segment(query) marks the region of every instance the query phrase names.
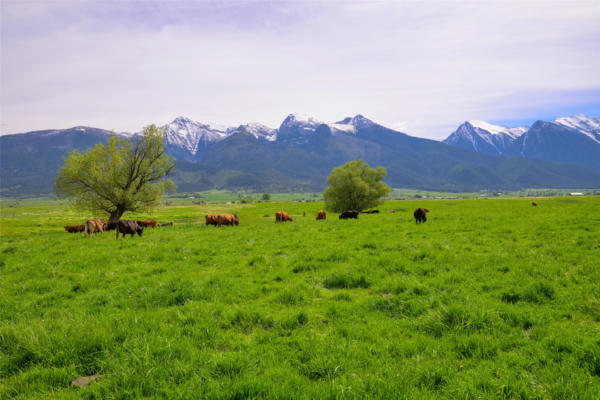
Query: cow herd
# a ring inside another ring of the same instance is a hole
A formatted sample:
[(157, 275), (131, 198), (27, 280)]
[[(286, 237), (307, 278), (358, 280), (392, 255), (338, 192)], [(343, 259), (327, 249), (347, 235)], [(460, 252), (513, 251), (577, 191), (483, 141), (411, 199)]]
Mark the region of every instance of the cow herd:
[[(339, 219), (358, 219), (359, 213), (366, 214), (379, 214), (379, 210), (375, 209), (375, 210), (362, 211), (352, 210), (348, 210), (344, 211), (339, 215)], [(413, 213), (416, 223), (423, 223), (427, 221), (426, 214), (430, 210), (426, 208), (418, 208)], [(283, 211), (276, 212), (276, 222), (293, 221), (293, 218)], [(324, 210), (320, 210), (317, 215), (316, 220), (326, 220), (326, 213)]]
[[(116, 238), (118, 239), (120, 233), (124, 237), (129, 233), (132, 237), (136, 234), (142, 236), (144, 227), (150, 227), (154, 228), (158, 226), (157, 222), (154, 220), (139, 220), (135, 221), (131, 220), (121, 220), (117, 222), (104, 222), (99, 219), (90, 219), (85, 222), (85, 224), (81, 225), (65, 226), (64, 229), (69, 233), (77, 233), (82, 232), (90, 238), (94, 235), (98, 233), (102, 234), (105, 231), (116, 230)], [(162, 224), (159, 226), (173, 226), (172, 222)]]
[[(101, 234), (105, 231), (115, 230), (117, 240), (121, 233), (123, 238), (128, 234), (133, 238), (135, 234), (142, 236), (144, 227), (173, 226), (173, 222), (163, 223), (159, 225), (156, 220), (121, 220), (117, 222), (104, 222), (99, 219), (89, 219), (82, 225), (65, 226), (64, 230), (70, 233), (78, 233), (82, 232), (90, 238), (97, 233)], [(205, 224), (220, 227), (224, 225), (235, 226), (239, 226), (239, 218), (233, 214), (209, 214), (205, 216)], [(339, 215), (339, 219), (358, 219), (359, 213), (368, 214), (378, 214), (379, 210), (360, 211), (354, 210), (348, 210), (343, 212)], [(413, 213), (416, 223), (423, 223), (427, 221), (426, 214), (430, 211), (426, 208), (418, 208)], [(278, 211), (275, 215), (275, 223), (293, 222), (293, 218), (285, 211)], [(316, 216), (316, 220), (327, 220), (327, 215), (324, 210), (320, 210)]]

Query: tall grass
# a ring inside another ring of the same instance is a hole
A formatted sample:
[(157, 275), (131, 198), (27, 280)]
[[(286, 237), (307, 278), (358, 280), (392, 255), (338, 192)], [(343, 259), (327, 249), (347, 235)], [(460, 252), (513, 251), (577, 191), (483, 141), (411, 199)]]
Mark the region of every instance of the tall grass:
[[(175, 226), (145, 230), (144, 236), (115, 240), (114, 231), (89, 239), (64, 232), (62, 225), (79, 223), (87, 217), (55, 204), (1, 209), (0, 284), (0, 398), (360, 398), (568, 398), (597, 399), (600, 387), (600, 198), (539, 200), (534, 209), (527, 200), (398, 201), (384, 204), (379, 215), (360, 215), (359, 220), (313, 220), (321, 203), (275, 203), (166, 207), (145, 215), (131, 215), (124, 218), (150, 217), (175, 222)], [(207, 212), (238, 212), (240, 227), (209, 228), (200, 223)], [(104, 377), (79, 390), (68, 385), (74, 378), (98, 373)], [(415, 225), (411, 212), (418, 206), (430, 208), (427, 224)], [(274, 224), (274, 213), (282, 208), (294, 216), (294, 223)]]

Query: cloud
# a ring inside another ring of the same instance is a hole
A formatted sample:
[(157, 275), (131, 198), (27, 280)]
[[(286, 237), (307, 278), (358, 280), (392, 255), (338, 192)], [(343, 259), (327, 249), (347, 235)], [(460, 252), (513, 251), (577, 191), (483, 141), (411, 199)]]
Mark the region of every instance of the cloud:
[(597, 2), (557, 2), (543, 8), (540, 2), (339, 2), (310, 3), (286, 2), (166, 2), (66, 3), (3, 3), (2, 26), (2, 133), (85, 124), (134, 132), (149, 123), (163, 124), (178, 115), (236, 125), (254, 120), (276, 127), (289, 112), (306, 113), (328, 122), (359, 113), (386, 125), (400, 127), (409, 134), (434, 138), (446, 137), (460, 122), (469, 119), (511, 120), (532, 118), (598, 100), (592, 95), (600, 85), (600, 7)]

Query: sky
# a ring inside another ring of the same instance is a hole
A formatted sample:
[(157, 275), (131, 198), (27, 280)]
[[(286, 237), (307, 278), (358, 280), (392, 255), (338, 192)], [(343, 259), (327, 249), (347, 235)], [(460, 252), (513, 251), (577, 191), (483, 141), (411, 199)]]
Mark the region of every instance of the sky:
[(330, 123), (359, 113), (381, 124), (415, 136), (443, 140), (464, 121), (474, 119), (513, 126), (580, 113), (600, 117), (600, 1), (192, 1), (0, 1), (0, 134), (20, 133), (34, 130), (66, 128), (82, 125), (127, 132), (139, 131), (148, 124), (164, 125), (180, 115), (199, 121), (235, 126), (256, 121), (277, 128), (289, 113), (306, 114)]

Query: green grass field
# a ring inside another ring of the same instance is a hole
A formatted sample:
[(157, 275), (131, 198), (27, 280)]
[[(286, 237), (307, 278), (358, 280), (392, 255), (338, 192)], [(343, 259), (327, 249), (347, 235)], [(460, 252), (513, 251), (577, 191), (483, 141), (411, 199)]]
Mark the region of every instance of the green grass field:
[[(0, 398), (88, 399), (171, 398), (267, 398), (544, 399), (600, 399), (600, 197), (537, 199), (539, 207), (532, 207), (528, 199), (395, 201), (383, 204), (379, 215), (361, 215), (359, 220), (339, 220), (330, 212), (327, 221), (314, 221), (321, 203), (271, 203), (164, 207), (153, 213), (124, 218), (153, 217), (161, 222), (174, 221), (176, 226), (144, 230), (144, 236), (115, 240), (114, 231), (88, 240), (81, 234), (67, 234), (61, 226), (81, 223), (88, 217), (61, 205), (25, 204), (0, 209)], [(205, 227), (205, 213), (234, 212), (240, 216), (240, 227)], [(100, 373), (103, 377), (82, 389), (68, 386), (74, 378)], [(411, 212), (418, 206), (430, 208), (427, 224), (416, 225)], [(274, 224), (274, 213), (281, 208), (294, 216), (294, 223)]]

